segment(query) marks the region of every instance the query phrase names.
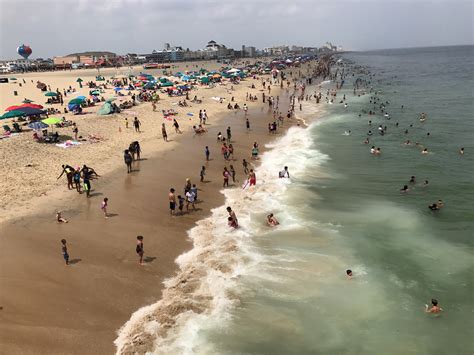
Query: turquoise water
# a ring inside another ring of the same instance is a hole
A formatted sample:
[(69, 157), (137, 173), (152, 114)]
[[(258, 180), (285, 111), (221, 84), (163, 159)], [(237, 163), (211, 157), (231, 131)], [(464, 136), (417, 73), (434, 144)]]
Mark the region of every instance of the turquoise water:
[[(230, 320), (201, 333), (207, 344), (194, 349), (198, 351), (206, 349), (228, 354), (297, 354), (322, 353), (345, 354), (471, 354), (473, 350), (473, 291), (472, 234), (474, 223), (472, 203), (474, 192), (472, 181), (474, 148), (473, 71), (473, 47), (449, 47), (346, 54), (342, 58), (366, 67), (374, 75), (371, 85), (382, 103), (388, 101), (389, 120), (381, 114), (369, 117), (361, 112), (373, 109), (369, 94), (358, 97), (353, 95), (351, 82), (361, 75), (347, 76), (344, 90), (338, 93), (337, 102), (346, 94), (348, 107), (339, 104), (329, 105), (323, 120), (309, 129), (310, 151), (319, 156), (318, 163), (303, 161), (304, 166), (283, 195), (277, 198), (283, 206), (276, 211), (286, 228), (254, 237), (255, 251), (268, 257), (241, 280), (239, 293), (242, 303), (232, 311)], [(438, 318), (423, 313), (424, 305), (433, 297), (438, 299), (444, 311)], [(433, 213), (426, 207), (440, 198), (446, 203), (443, 210)], [(402, 144), (407, 139), (427, 147), (431, 154), (421, 155), (421, 148)], [(382, 156), (375, 157), (368, 153), (372, 144), (382, 149)], [(355, 276), (349, 282), (344, 275), (345, 268), (352, 268)], [(369, 129), (374, 132), (369, 146), (362, 143)], [(378, 124), (387, 125), (387, 134), (380, 136), (377, 132)], [(417, 119), (420, 112), (427, 112), (428, 118), (423, 124)], [(402, 195), (398, 190), (406, 183), (411, 191)], [(467, 151), (463, 157), (457, 153), (462, 146)], [(407, 183), (413, 174), (418, 181), (414, 184)], [(351, 73), (354, 65), (348, 65), (345, 70)], [(426, 188), (421, 183), (426, 179), (430, 182)], [(342, 134), (349, 129), (352, 133), (348, 136)], [(259, 215), (252, 218), (257, 225)]]
[[(226, 205), (231, 205), (239, 217), (240, 230), (230, 231), (220, 222), (227, 217), (224, 207), (214, 210), (211, 217), (201, 222), (191, 233), (196, 249), (178, 259), (179, 265), (200, 274), (200, 287), (185, 300), (207, 305), (207, 312), (180, 315), (175, 328), (156, 342), (156, 353), (211, 354), (472, 354), (473, 350), (473, 208), (474, 190), (472, 182), (474, 148), (473, 71), (473, 47), (442, 47), (343, 54), (341, 67), (348, 74), (334, 104), (304, 102), (304, 111), (297, 114), (314, 123), (307, 128), (293, 127), (265, 153), (257, 173), (257, 188), (252, 190), (225, 190)], [(390, 120), (380, 114), (369, 116), (367, 112), (375, 109), (370, 97), (376, 94), (381, 103), (385, 101)], [(439, 316), (424, 314), (424, 307), (432, 298), (437, 298), (444, 310)], [(371, 82), (365, 95), (353, 95), (353, 83), (358, 77)], [(265, 225), (265, 215), (272, 211), (282, 224), (276, 228)], [(290, 166), (291, 180), (276, 178), (284, 165)], [(433, 213), (427, 207), (441, 198), (446, 206)], [(371, 145), (381, 148), (382, 154), (376, 157), (369, 153)], [(388, 127), (383, 137), (376, 132), (380, 124)], [(363, 144), (369, 129), (373, 132), (370, 144)], [(345, 269), (353, 269), (354, 279), (347, 279)], [(418, 120), (419, 112), (427, 112), (425, 123)], [(324, 108), (321, 119), (314, 120), (316, 111)], [(323, 85), (322, 92), (334, 87), (334, 82)], [(409, 192), (402, 194), (398, 189), (409, 184)], [(348, 107), (339, 103), (345, 93)], [(412, 175), (416, 176), (416, 184), (408, 183)], [(407, 139), (420, 145), (404, 145)], [(464, 157), (458, 153), (461, 147), (466, 148)], [(420, 154), (425, 146), (430, 154)]]

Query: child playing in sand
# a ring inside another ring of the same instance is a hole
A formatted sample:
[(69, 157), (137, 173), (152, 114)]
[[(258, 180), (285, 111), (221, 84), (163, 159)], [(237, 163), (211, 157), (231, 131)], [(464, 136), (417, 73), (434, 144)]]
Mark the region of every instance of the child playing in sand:
[(68, 223), (68, 220), (62, 217), (61, 212), (62, 211), (57, 211), (56, 214), (56, 219), (58, 223)]
[(104, 215), (104, 216), (107, 220), (108, 216), (107, 210), (108, 204), (108, 198), (104, 198), (101, 204), (101, 210), (103, 211)]

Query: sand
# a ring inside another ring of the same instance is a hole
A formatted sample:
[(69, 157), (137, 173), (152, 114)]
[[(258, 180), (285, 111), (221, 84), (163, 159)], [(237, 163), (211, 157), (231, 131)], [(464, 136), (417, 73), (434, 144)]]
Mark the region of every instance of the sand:
[[(184, 134), (175, 134), (167, 123), (170, 142), (166, 143), (161, 138), (162, 115), (151, 111), (151, 105), (146, 103), (133, 109), (142, 122), (142, 134), (124, 128), (122, 115), (97, 117), (93, 114), (74, 117), (81, 134), (98, 134), (107, 139), (99, 143), (66, 149), (32, 143), (29, 133), (0, 141), (2, 168), (6, 175), (2, 182), (2, 219), (0, 285), (0, 349), (7, 354), (74, 354), (113, 353), (116, 332), (139, 307), (156, 302), (160, 297), (163, 280), (174, 274), (176, 257), (191, 247), (185, 233), (197, 220), (208, 216), (211, 208), (222, 204), (223, 198), (219, 191), (222, 185), (222, 169), (226, 164), (220, 154), (220, 146), (216, 141), (217, 132), (232, 127), (237, 179), (243, 181), (241, 159), (249, 159), (252, 142), (258, 141), (261, 147), (276, 136), (267, 134), (267, 124), (272, 120), (266, 104), (245, 102), (250, 106), (251, 133), (245, 131), (244, 111), (228, 111), (225, 105), (210, 100), (211, 96), (231, 97), (226, 86), (198, 90), (198, 97), (203, 97), (203, 104), (189, 109), (178, 109)], [(65, 178), (56, 180), (63, 162), (73, 165), (86, 164), (94, 167), (103, 177), (92, 182), (94, 189), (90, 200), (74, 191), (67, 191)], [(175, 217), (169, 216), (167, 193), (171, 186), (181, 191), (187, 176), (198, 184), (200, 201), (197, 212)], [(121, 153), (133, 139), (141, 142), (144, 160), (136, 163), (134, 173), (127, 175)], [(207, 135), (193, 136), (190, 127), (196, 123), (199, 108), (206, 109), (210, 118)], [(242, 107), (247, 90), (261, 97), (261, 84), (254, 91), (249, 88), (253, 80), (249, 79), (236, 86), (232, 95)], [(146, 266), (139, 266), (135, 246), (136, 235), (145, 236)], [(67, 238), (72, 265), (64, 266), (59, 242), (61, 238)], [(109, 197), (109, 211), (113, 216), (106, 221), (98, 208), (104, 196)], [(57, 77), (66, 83), (71, 80), (68, 73), (41, 73), (42, 78)], [(54, 223), (54, 211), (60, 208), (70, 224)], [(199, 172), (202, 165), (207, 165), (206, 184), (199, 183)], [(175, 98), (161, 100), (158, 109), (169, 108)], [(204, 162), (204, 148), (207, 144), (211, 150), (211, 162)], [(190, 121), (185, 112), (195, 112)], [(25, 168), (26, 163), (34, 164), (34, 168)], [(285, 127), (295, 123), (292, 119)]]

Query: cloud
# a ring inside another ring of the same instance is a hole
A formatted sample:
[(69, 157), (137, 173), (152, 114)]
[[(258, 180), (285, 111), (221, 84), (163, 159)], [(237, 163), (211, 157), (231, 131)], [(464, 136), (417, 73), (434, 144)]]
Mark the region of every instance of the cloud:
[(120, 53), (134, 52), (143, 53), (162, 48), (165, 42), (193, 49), (202, 48), (208, 40), (213, 39), (230, 47), (239, 48), (243, 44), (263, 47), (278, 44), (292, 44), (319, 46), (328, 40), (351, 49), (363, 49), (473, 43), (472, 26), (473, 5), (470, 1), (444, 0), (423, 1), (419, 0), (311, 0), (105, 0), (0, 0), (0, 58), (16, 58), (15, 48), (22, 43), (31, 45), (34, 57), (48, 57), (86, 50), (108, 50)]

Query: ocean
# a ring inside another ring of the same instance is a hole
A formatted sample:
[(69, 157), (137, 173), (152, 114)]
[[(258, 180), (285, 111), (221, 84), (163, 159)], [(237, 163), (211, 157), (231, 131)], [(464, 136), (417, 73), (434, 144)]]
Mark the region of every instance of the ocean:
[[(345, 71), (344, 84), (331, 105), (325, 101), (326, 90), (336, 87), (333, 81), (307, 88), (307, 93), (323, 92), (323, 102), (303, 101), (303, 111), (295, 113), (310, 126), (294, 127), (270, 145), (257, 172), (257, 188), (225, 190), (226, 204), (213, 210), (211, 215), (188, 232), (196, 247), (177, 259), (182, 272), (168, 282), (162, 301), (138, 311), (121, 331), (116, 341), (119, 351), (139, 324), (153, 339), (156, 354), (473, 354), (473, 244), (474, 210), (470, 204), (474, 197), (472, 180), (474, 148), (473, 71), (474, 46), (390, 50), (341, 54), (339, 64), (332, 70)], [(233, 232), (225, 225), (228, 204), (237, 214), (241, 227)], [(148, 312), (155, 312), (174, 326), (166, 329), (156, 321), (138, 324)], [(444, 312), (434, 316), (423, 311), (433, 297), (439, 301)], [(266, 226), (267, 213), (274, 213), (281, 225), (273, 228)], [(278, 172), (285, 166), (289, 167), (291, 179), (278, 179)], [(427, 206), (441, 199), (445, 205), (440, 211), (431, 211)], [(380, 156), (370, 154), (371, 145), (381, 148)], [(346, 278), (346, 269), (353, 270), (353, 279)], [(366, 84), (354, 93), (355, 82)], [(419, 121), (420, 112), (426, 112), (426, 121)], [(386, 127), (384, 135), (379, 134), (378, 126)], [(458, 154), (461, 147), (465, 147), (465, 155)], [(399, 192), (407, 184), (408, 193)], [(429, 154), (420, 154), (425, 147)]]

